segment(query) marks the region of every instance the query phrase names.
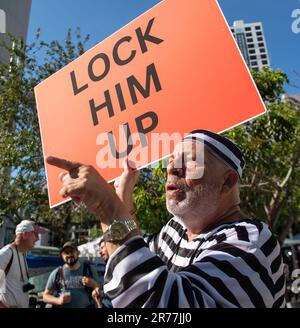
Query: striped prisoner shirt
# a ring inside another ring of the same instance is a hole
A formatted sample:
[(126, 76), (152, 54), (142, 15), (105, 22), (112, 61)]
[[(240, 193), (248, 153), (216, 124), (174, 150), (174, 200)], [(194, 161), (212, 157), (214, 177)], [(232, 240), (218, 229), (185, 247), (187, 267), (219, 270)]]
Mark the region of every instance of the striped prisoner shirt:
[(280, 246), (267, 225), (257, 220), (244, 219), (231, 223), (221, 225), (208, 232), (200, 234), (193, 241), (188, 241), (185, 227), (179, 218), (172, 218), (157, 235), (141, 237), (134, 237), (125, 242), (109, 259), (106, 270), (104, 290), (112, 301), (114, 307), (187, 308), (246, 308), (261, 307), (285, 307), (285, 283)]

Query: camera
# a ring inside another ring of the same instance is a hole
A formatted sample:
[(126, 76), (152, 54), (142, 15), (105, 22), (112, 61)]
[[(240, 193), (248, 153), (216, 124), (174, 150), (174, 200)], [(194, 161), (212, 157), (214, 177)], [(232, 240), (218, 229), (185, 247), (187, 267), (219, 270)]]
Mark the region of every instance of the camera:
[(24, 285), (23, 285), (22, 289), (23, 287), (23, 292), (25, 293), (35, 288), (35, 286), (33, 284), (29, 283), (28, 283)]

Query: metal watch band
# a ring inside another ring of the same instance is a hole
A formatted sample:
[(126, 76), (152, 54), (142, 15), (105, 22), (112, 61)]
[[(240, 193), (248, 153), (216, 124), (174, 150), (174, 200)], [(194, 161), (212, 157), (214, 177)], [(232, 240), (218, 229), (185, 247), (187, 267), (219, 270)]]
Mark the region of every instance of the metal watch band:
[[(112, 223), (105, 231), (103, 234), (104, 240), (108, 242), (119, 241), (120, 241), (126, 238), (130, 233), (138, 228), (137, 224), (136, 223), (133, 219), (117, 219), (112, 222)], [(118, 224), (119, 223), (123, 225), (123, 226), (126, 230), (123, 235), (119, 238), (118, 239), (114, 239), (112, 235), (112, 230), (114, 229), (114, 225)]]

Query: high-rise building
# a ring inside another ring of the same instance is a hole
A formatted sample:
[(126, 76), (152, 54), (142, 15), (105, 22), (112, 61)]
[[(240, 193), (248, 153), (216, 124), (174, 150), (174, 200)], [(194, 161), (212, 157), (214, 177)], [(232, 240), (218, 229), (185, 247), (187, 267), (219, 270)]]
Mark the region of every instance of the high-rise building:
[(263, 67), (270, 67), (270, 58), (268, 52), (265, 38), (262, 24), (261, 22), (251, 23), (246, 24), (243, 20), (234, 21), (233, 26), (230, 28), (237, 42), (243, 56), (249, 68), (256, 70), (262, 70)]
[[(29, 20), (31, 4), (31, 0), (0, 0), (0, 42), (5, 41), (9, 46), (13, 46), (12, 45), (8, 36), (9, 33), (17, 37), (21, 37), (26, 42)], [(0, 49), (0, 62), (8, 63), (10, 59), (6, 50)]]
[(300, 110), (300, 94), (296, 94), (292, 95), (284, 94), (284, 96), (283, 94), (281, 98), (282, 100), (283, 101), (288, 102), (292, 104), (294, 106), (299, 110)]

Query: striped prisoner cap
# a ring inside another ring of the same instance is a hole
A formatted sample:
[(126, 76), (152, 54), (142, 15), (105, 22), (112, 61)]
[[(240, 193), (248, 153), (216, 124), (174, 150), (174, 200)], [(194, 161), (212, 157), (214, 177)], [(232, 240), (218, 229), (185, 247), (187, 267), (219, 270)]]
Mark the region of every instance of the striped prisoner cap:
[(245, 166), (245, 159), (241, 151), (238, 146), (229, 139), (223, 136), (217, 134), (210, 131), (204, 130), (194, 130), (188, 135), (184, 138), (184, 141), (189, 140), (204, 142), (204, 143), (216, 156), (222, 160), (236, 171), (237, 171), (240, 177), (242, 177), (243, 170)]

